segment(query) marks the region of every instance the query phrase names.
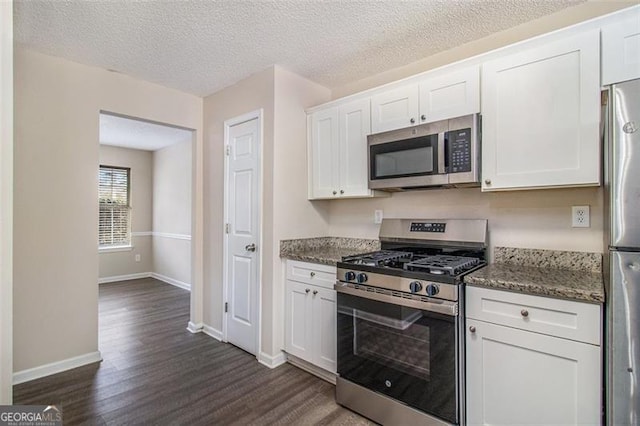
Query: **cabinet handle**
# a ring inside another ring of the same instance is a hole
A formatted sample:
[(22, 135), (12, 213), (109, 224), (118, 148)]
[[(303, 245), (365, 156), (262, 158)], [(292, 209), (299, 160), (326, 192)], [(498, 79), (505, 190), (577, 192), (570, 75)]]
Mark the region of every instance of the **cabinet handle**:
[(310, 291), (310, 290), (308, 287), (306, 290), (305, 288), (305, 293), (307, 293), (307, 295)]
[(485, 181), (484, 181), (486, 185), (490, 185), (491, 184), (491, 180), (489, 179), (485, 179)]
[(340, 194), (344, 194), (344, 190), (340, 190)]
[(332, 195), (336, 195), (337, 193), (338, 192), (334, 190), (332, 193), (334, 194)]
[(529, 313), (526, 309), (522, 309), (521, 312), (520, 312), (523, 317), (528, 317)]
[(426, 115), (422, 114), (424, 115), (421, 115), (421, 120), (424, 120), (422, 121), (426, 120)]
[(415, 118), (412, 117), (410, 120), (410, 123), (413, 124), (415, 123)]
[(476, 332), (476, 328), (475, 326), (471, 326), (470, 325), (469, 330), (471, 333), (475, 333)]
[(311, 278), (315, 277), (316, 273), (312, 271), (311, 273), (310, 271), (310, 277), (313, 277)]
[(315, 295), (319, 293), (317, 292), (319, 291), (315, 290), (313, 291), (313, 295)]

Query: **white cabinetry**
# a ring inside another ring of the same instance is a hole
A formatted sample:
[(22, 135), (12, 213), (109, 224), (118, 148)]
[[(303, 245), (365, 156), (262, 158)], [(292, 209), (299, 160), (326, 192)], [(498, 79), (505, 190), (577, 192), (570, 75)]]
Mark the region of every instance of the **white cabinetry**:
[(468, 68), (446, 73), (439, 76), (427, 78), (421, 81), (377, 94), (371, 98), (372, 118), (372, 134), (450, 118), (476, 113), (480, 111), (479, 66), (473, 66)]
[(466, 288), (467, 311), (466, 330), (466, 378), (467, 424), (483, 424), (502, 425), (527, 424), (601, 424), (601, 307), (597, 305), (470, 287)]
[(332, 373), (336, 372), (336, 293), (333, 289), (336, 275), (336, 268), (328, 265), (320, 265), (288, 260), (285, 265), (287, 270), (285, 312), (285, 351), (289, 354)]
[(617, 23), (608, 25), (602, 28), (602, 84), (606, 85), (638, 78), (640, 78), (640, 8), (636, 8), (629, 12), (630, 17)]
[(482, 190), (520, 189), (565, 186), (600, 185), (600, 141), (599, 134), (600, 110), (599, 53), (599, 31), (592, 31), (550, 42), (539, 40), (539, 46), (486, 62), (482, 69), (482, 106), (483, 122), (482, 161)]
[(309, 117), (309, 151), (310, 155), (309, 162), (309, 199), (358, 198), (370, 197), (381, 194), (368, 189), (367, 143), (366, 136), (371, 133), (370, 114), (370, 99), (361, 99), (314, 112)]

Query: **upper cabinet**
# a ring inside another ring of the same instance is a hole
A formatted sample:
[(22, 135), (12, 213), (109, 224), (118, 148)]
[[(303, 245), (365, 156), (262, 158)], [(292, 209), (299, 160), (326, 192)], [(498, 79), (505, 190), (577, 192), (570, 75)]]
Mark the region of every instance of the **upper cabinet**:
[(372, 133), (377, 133), (470, 114), (480, 112), (479, 66), (473, 66), (434, 77), (427, 78), (422, 81), (390, 90), (374, 95), (371, 99)]
[(480, 112), (480, 71), (478, 65), (464, 69), (447, 73), (441, 76), (427, 79), (419, 84), (420, 123), (431, 122), (468, 115)]
[(370, 112), (370, 102), (368, 98), (354, 101), (314, 112), (309, 116), (308, 125), (310, 130), (309, 141), (309, 164), (310, 170), (309, 199), (360, 198), (382, 195), (368, 189), (367, 144), (367, 135), (371, 133)]
[(618, 23), (608, 25), (602, 28), (602, 84), (607, 85), (633, 79), (640, 78), (640, 11), (636, 9), (630, 12), (630, 17)]
[(485, 62), (482, 68), (482, 113), (483, 117), (482, 162), (482, 189), (486, 191), (495, 190), (600, 185), (600, 149), (599, 126), (600, 121), (599, 32), (597, 30), (546, 43), (541, 39), (539, 46)]

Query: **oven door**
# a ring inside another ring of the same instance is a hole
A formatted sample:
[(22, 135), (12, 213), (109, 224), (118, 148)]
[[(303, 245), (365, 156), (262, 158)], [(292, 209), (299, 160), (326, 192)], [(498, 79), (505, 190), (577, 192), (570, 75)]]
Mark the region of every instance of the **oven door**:
[(455, 424), (459, 424), (458, 356), (457, 333), (458, 318), (456, 302), (429, 303), (366, 291), (337, 284), (337, 369), (341, 378), (404, 403), (414, 408)]

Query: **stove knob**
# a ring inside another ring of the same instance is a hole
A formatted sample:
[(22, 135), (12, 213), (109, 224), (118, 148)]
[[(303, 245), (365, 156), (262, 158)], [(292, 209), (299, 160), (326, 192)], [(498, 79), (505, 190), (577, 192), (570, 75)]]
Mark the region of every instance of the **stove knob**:
[(368, 278), (366, 274), (364, 273), (359, 273), (356, 278), (358, 283), (364, 283), (366, 282)]
[(356, 278), (356, 274), (352, 271), (347, 271), (344, 276), (346, 281), (351, 281), (355, 279)]
[(413, 293), (417, 293), (421, 291), (423, 287), (422, 286), (421, 282), (417, 281), (414, 281), (409, 284), (410, 291)]
[(439, 288), (437, 285), (433, 284), (430, 284), (426, 286), (426, 294), (429, 296), (433, 296), (439, 293)]

